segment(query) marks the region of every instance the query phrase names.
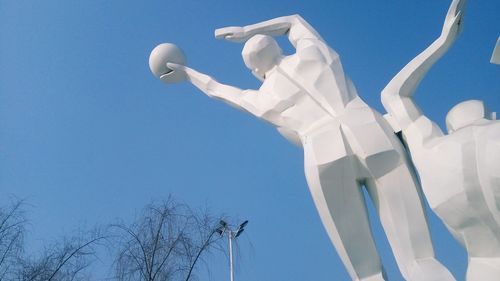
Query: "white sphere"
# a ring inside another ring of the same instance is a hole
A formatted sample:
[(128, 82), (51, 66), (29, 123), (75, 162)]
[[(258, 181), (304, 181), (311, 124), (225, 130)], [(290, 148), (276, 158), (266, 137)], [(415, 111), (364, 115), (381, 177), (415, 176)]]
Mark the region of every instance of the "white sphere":
[(186, 61), (185, 55), (181, 49), (175, 45), (170, 43), (164, 43), (155, 47), (152, 51), (149, 58), (149, 65), (151, 70), (154, 75), (167, 84), (180, 82), (186, 80), (185, 73), (178, 72), (168, 68), (166, 64), (167, 62), (185, 65)]

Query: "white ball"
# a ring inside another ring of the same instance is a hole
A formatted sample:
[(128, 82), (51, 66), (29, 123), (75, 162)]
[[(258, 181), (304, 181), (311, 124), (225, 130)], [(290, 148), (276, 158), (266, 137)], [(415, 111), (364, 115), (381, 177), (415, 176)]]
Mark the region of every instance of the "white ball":
[(184, 65), (186, 64), (186, 60), (185, 56), (183, 52), (180, 48), (173, 44), (169, 43), (164, 43), (155, 47), (152, 51), (149, 58), (149, 65), (151, 70), (154, 75), (167, 84), (180, 82), (186, 80), (185, 73), (182, 72), (174, 71), (166, 66), (167, 62), (169, 62)]

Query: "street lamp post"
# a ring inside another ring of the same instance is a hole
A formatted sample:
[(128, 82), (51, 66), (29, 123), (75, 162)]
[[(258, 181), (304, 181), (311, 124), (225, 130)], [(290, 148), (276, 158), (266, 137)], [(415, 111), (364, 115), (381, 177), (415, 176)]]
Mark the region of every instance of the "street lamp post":
[(242, 223), (235, 229), (231, 229), (229, 225), (223, 220), (220, 221), (220, 226), (217, 230), (218, 233), (222, 236), (226, 234), (228, 236), (229, 248), (230, 270), (230, 281), (234, 281), (233, 255), (233, 247), (232, 249), (233, 240), (240, 236), (243, 231), (244, 231), (244, 227), (248, 224), (248, 220), (247, 220)]

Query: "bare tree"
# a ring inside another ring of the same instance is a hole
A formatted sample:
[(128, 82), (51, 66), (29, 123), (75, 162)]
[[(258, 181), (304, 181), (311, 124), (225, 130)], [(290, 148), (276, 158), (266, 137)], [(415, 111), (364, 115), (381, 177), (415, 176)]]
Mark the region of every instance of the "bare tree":
[(13, 200), (13, 203), (5, 207), (0, 207), (0, 281), (69, 281), (88, 280), (85, 270), (89, 265), (96, 252), (95, 246), (105, 237), (95, 230), (89, 235), (85, 235), (81, 233), (71, 238), (64, 238), (47, 247), (37, 256), (30, 252), (26, 251), (24, 241), (25, 229), (28, 222), (25, 216), (24, 207), (24, 201), (20, 200)]
[(130, 225), (121, 223), (113, 225), (113, 229), (118, 230), (118, 251), (115, 263), (116, 278), (121, 281), (147, 281), (192, 280), (197, 264), (204, 261), (203, 257), (214, 249), (220, 249), (220, 236), (215, 224), (219, 221), (208, 215), (208, 212), (198, 213), (193, 211), (184, 204), (180, 204), (171, 198), (160, 204), (151, 204), (146, 207), (138, 220)]
[(15, 270), (14, 266), (16, 263), (23, 250), (23, 240), (26, 221), (22, 208), (23, 202), (18, 200), (15, 202), (10, 204), (8, 207), (0, 208), (0, 280), (8, 280), (13, 278), (13, 274), (15, 274)]
[(87, 237), (81, 234), (71, 238), (65, 238), (45, 249), (38, 257), (32, 258), (25, 258), (18, 260), (19, 268), (16, 274), (16, 280), (23, 281), (77, 281), (90, 280), (89, 274), (85, 271), (89, 266), (94, 258), (96, 258), (96, 247), (100, 241), (107, 237), (95, 233)]
[(184, 204), (180, 204), (170, 198), (160, 204), (151, 204), (145, 207), (141, 216), (133, 224), (118, 223), (110, 227), (112, 236), (96, 230), (87, 235), (81, 232), (74, 236), (56, 241), (37, 254), (25, 250), (24, 237), (27, 223), (23, 209), (23, 202), (19, 201), (0, 209), (0, 281), (81, 281), (92, 280), (89, 273), (92, 261), (97, 258), (98, 247), (103, 245), (114, 246), (117, 251), (114, 265), (115, 279), (122, 281), (192, 281), (201, 263), (206, 265), (204, 258), (213, 250), (222, 250), (220, 218), (215, 219), (207, 211), (201, 212), (194, 211)]

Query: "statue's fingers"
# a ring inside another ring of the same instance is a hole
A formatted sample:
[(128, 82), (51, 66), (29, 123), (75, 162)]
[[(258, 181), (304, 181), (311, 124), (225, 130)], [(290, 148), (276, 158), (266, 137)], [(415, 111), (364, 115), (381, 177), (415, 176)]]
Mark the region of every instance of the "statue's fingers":
[(216, 34), (215, 37), (217, 39), (225, 39), (229, 36), (231, 36), (231, 33), (219, 33), (221, 34)]
[(457, 8), (456, 16), (457, 14), (457, 17), (460, 13), (462, 19), (464, 15), (466, 10), (467, 0), (461, 0)]
[(446, 17), (447, 20), (449, 20), (453, 19), (454, 16), (456, 16), (457, 10), (460, 4), (463, 0), (453, 0), (448, 10)]
[(241, 27), (237, 27), (233, 26), (232, 27), (228, 27), (220, 28), (215, 30), (215, 37), (218, 39), (224, 39), (228, 36), (238, 32), (241, 32)]
[(184, 70), (185, 68), (185, 66), (175, 63), (169, 62), (166, 63), (167, 67), (168, 68), (172, 70)]
[(457, 32), (460, 33), (462, 31), (463, 27), (463, 15), (462, 11), (459, 11), (456, 16), (454, 20), (454, 23), (457, 27)]

